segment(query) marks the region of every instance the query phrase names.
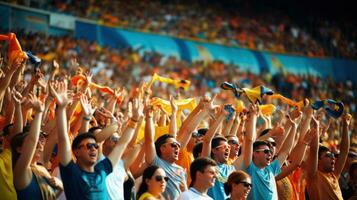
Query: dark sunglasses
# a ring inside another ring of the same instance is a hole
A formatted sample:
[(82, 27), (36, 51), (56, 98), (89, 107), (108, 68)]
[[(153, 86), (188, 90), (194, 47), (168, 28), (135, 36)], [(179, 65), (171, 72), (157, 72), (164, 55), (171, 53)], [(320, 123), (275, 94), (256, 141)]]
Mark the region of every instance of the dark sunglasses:
[(333, 153), (327, 153), (326, 152), (325, 157), (331, 158), (335, 158), (335, 154)]
[(244, 181), (239, 181), (241, 182), (236, 182), (236, 184), (240, 184), (241, 183), (244, 187), (248, 188), (248, 187), (252, 188), (252, 184), (248, 182)]
[(164, 182), (168, 182), (169, 178), (165, 176), (157, 175), (156, 177), (155, 175), (155, 180), (158, 182), (160, 182), (164, 180), (166, 181)]
[(238, 145), (239, 144), (237, 140), (230, 140), (227, 142), (234, 145)]
[(269, 149), (259, 149), (255, 151), (258, 152), (264, 152), (266, 154), (272, 154), (272, 151)]
[(98, 147), (100, 146), (96, 143), (87, 143), (86, 145), (82, 145), (78, 146), (81, 148), (82, 146), (86, 146), (87, 149), (90, 149), (94, 147), (96, 149), (100, 148)]
[(114, 142), (118, 142), (119, 141), (119, 137), (115, 136), (111, 136), (111, 141)]
[(181, 144), (177, 142), (171, 142), (173, 143), (169, 143), (172, 148), (181, 148)]

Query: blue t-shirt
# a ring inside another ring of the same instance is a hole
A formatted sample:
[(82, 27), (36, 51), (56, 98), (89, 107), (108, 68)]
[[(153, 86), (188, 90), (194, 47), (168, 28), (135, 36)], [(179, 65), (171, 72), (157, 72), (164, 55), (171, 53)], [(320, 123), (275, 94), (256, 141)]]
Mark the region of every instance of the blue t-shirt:
[(221, 199), (223, 200), (228, 198), (229, 196), (226, 195), (224, 191), (224, 184), (227, 180), (229, 175), (234, 171), (236, 170), (234, 166), (232, 165), (225, 164), (219, 163), (216, 167), (216, 171), (218, 172), (215, 183), (215, 185), (209, 189), (207, 194), (214, 199)]
[(97, 163), (94, 168), (94, 172), (87, 172), (83, 170), (76, 164), (72, 161), (66, 166), (60, 165), (60, 171), (67, 200), (92, 199), (101, 199), (105, 200), (108, 199), (107, 189), (106, 187), (105, 180), (108, 174), (112, 173), (112, 166), (111, 162), (107, 157), (105, 159)]
[(275, 176), (279, 174), (281, 170), (280, 164), (278, 160), (274, 160), (270, 165), (262, 169), (257, 167), (252, 160), (251, 164), (248, 167), (246, 171), (251, 177), (252, 183), (252, 188), (249, 195), (248, 196), (248, 200), (277, 200), (278, 198), (276, 185)]
[(29, 199), (30, 196), (33, 200), (34, 199), (42, 200), (42, 196), (41, 191), (38, 184), (37, 180), (34, 174), (32, 172), (32, 178), (30, 184), (25, 188), (21, 190), (16, 190), (17, 194), (17, 198), (18, 200), (22, 200)]
[(160, 167), (165, 171), (166, 175), (169, 179), (167, 183), (166, 190), (165, 188), (164, 195), (165, 197), (169, 196), (171, 198), (170, 199), (174, 200), (178, 198), (181, 192), (180, 188), (180, 184), (185, 184), (187, 179), (187, 175), (185, 170), (180, 166), (174, 163), (170, 163), (156, 156), (154, 159), (152, 164)]

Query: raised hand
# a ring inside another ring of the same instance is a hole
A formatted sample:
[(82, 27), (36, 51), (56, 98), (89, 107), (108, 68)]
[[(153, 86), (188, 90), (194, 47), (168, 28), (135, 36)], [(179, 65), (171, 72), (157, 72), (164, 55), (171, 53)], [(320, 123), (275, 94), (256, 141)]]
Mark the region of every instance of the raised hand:
[(39, 112), (43, 112), (44, 110), (44, 103), (39, 100), (36, 96), (31, 93), (30, 92), (29, 97), (28, 99), (31, 106), (35, 111)]
[(19, 105), (23, 103), (25, 100), (24, 98), (23, 100), (22, 94), (15, 90), (17, 89), (13, 88), (12, 93), (12, 98), (15, 103), (15, 104)]
[(178, 107), (175, 100), (171, 95), (170, 97), (170, 101), (172, 112), (172, 113), (176, 113), (178, 111)]
[(140, 117), (143, 116), (143, 112), (144, 106), (141, 100), (137, 98), (133, 100), (132, 109), (133, 109), (132, 118), (137, 121), (139, 121)]
[(55, 89), (53, 84), (51, 82), (50, 85), (50, 92), (52, 96), (56, 98), (56, 102), (57, 106), (61, 107), (62, 108), (66, 107), (69, 104), (70, 100), (68, 97), (67, 90), (67, 84), (65, 82), (61, 81), (60, 83), (59, 81), (57, 88)]
[(92, 108), (92, 106), (87, 96), (85, 95), (81, 95), (80, 100), (81, 106), (83, 111), (86, 116), (92, 116), (94, 112), (96, 109), (97, 108)]

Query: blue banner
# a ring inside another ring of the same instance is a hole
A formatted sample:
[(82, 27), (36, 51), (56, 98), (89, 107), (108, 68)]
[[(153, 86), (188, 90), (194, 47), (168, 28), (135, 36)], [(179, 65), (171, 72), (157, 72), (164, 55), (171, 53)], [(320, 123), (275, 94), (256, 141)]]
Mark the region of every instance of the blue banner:
[(256, 51), (240, 48), (236, 48), (220, 45), (176, 38), (155, 34), (131, 31), (117, 28), (113, 28), (77, 21), (75, 31), (75, 37), (95, 41), (102, 45), (107, 45), (114, 48), (123, 47), (131, 47), (135, 49), (140, 49), (141, 54), (145, 51), (154, 51), (166, 56), (175, 56), (186, 61), (191, 62), (198, 60), (208, 61), (215, 60), (220, 60), (226, 63), (232, 63), (239, 66), (240, 68), (248, 70), (254, 73), (258, 73), (263, 69), (268, 71), (273, 74), (281, 70), (285, 70), (292, 73), (299, 74), (311, 74), (322, 77), (332, 77), (337, 80), (342, 81), (348, 80), (357, 81), (357, 77), (353, 75), (357, 73), (357, 61), (327, 58), (323, 59), (319, 58), (310, 58), (302, 56), (287, 55)]

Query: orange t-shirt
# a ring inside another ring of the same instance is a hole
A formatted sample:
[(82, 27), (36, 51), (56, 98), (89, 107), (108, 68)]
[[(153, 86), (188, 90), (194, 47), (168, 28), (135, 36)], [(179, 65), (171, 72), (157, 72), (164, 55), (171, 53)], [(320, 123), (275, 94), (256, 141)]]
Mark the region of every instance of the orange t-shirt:
[(177, 160), (176, 164), (186, 169), (187, 173), (187, 184), (188, 186), (191, 182), (190, 171), (190, 166), (194, 159), (193, 155), (192, 153), (187, 151), (187, 148), (184, 148), (180, 151), (178, 161)]
[(335, 200), (343, 200), (342, 193), (340, 189), (338, 179), (333, 172), (327, 173), (323, 173), (318, 170), (312, 184), (316, 184), (318, 191), (319, 199), (324, 200), (324, 199)]

